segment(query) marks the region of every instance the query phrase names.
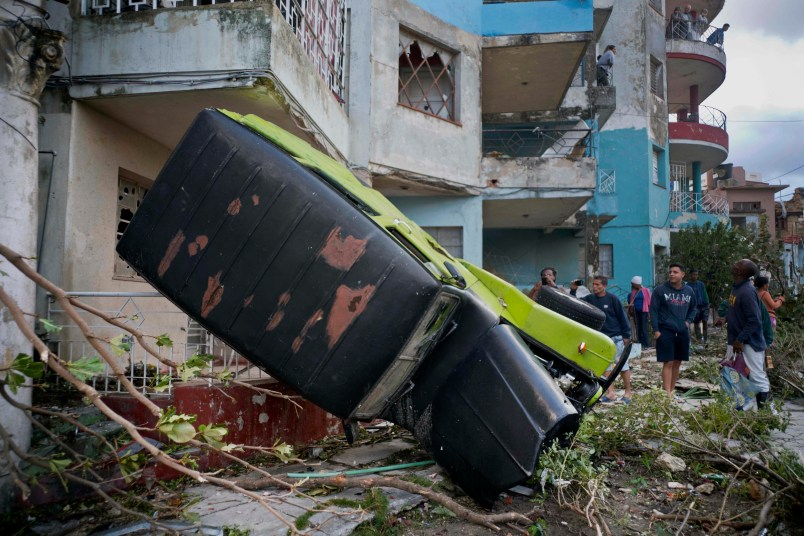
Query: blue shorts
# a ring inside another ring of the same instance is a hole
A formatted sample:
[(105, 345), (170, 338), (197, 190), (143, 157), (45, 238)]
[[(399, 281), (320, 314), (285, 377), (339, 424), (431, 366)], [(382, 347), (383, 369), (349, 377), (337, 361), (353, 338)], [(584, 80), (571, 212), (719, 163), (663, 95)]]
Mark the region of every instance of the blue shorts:
[[(607, 371), (612, 371), (614, 367), (618, 363), (624, 349), (624, 341), (622, 336), (610, 337), (615, 344), (616, 348), (616, 354), (615, 361), (608, 367)], [(624, 365), (621, 372), (630, 371), (630, 354)]]
[(660, 329), (660, 336), (655, 342), (656, 353), (658, 362), (685, 361), (689, 361), (689, 354), (690, 338), (689, 331), (685, 331), (680, 333), (664, 329)]

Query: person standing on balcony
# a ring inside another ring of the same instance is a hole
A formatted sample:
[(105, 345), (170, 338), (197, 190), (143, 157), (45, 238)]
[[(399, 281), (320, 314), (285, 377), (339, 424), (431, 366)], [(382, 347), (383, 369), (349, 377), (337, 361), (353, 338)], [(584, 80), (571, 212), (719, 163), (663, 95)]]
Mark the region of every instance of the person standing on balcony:
[(692, 39), (692, 35), (693, 21), (694, 19), (692, 10), (692, 6), (689, 4), (685, 6), (685, 7), (681, 17), (682, 19), (682, 24), (681, 28), (682, 38), (687, 39)]
[[(699, 271), (696, 269), (691, 269), (689, 273), (690, 277), (688, 284), (694, 291), (696, 300), (696, 313), (693, 322), (693, 331), (696, 338), (700, 341), (706, 342), (708, 333), (709, 299), (704, 282), (699, 280)], [(699, 337), (699, 325), (701, 325), (701, 334)]]
[(608, 45), (602, 55), (598, 59), (596, 65), (597, 66), (596, 70), (597, 86), (611, 86), (613, 73), (612, 70), (614, 64), (616, 52), (616, 45)]
[(701, 13), (698, 16), (694, 24), (694, 39), (699, 41), (709, 27), (708, 13), (708, 9), (702, 9)]
[(651, 298), (651, 293), (646, 287), (642, 286), (642, 276), (634, 276), (631, 280), (631, 292), (628, 299), (628, 305), (629, 313), (634, 316), (635, 329), (638, 341), (644, 348), (650, 348), (650, 342), (648, 334), (649, 314)]
[[(617, 297), (607, 291), (608, 279), (604, 276), (598, 275), (593, 278), (592, 293), (582, 299), (604, 312), (606, 317), (605, 321), (600, 331), (612, 339), (617, 349), (617, 360), (621, 357), (625, 347), (630, 341), (631, 335), (630, 324), (620, 301)], [(625, 390), (622, 400), (625, 404), (629, 404), (631, 397), (631, 376), (629, 364), (627, 360), (622, 370)], [(612, 382), (606, 393), (600, 398), (600, 402), (606, 403), (614, 401), (616, 396)], [(611, 369), (606, 371), (605, 376), (609, 375), (614, 365), (613, 363)]]
[(731, 27), (728, 23), (722, 26), (722, 28), (716, 29), (707, 39), (707, 43), (711, 45), (723, 48), (724, 37), (724, 33)]
[(676, 6), (671, 16), (666, 32), (666, 38), (683, 38), (685, 32), (684, 28), (685, 24), (683, 18), (682, 10), (680, 6)]
[(650, 307), (650, 316), (657, 356), (657, 361), (662, 363), (662, 385), (667, 394), (672, 397), (679, 374), (682, 361), (689, 361), (690, 334), (689, 329), (696, 312), (695, 296), (693, 290), (684, 283), (685, 268), (680, 263), (671, 263), (669, 267), (668, 280), (654, 289)]

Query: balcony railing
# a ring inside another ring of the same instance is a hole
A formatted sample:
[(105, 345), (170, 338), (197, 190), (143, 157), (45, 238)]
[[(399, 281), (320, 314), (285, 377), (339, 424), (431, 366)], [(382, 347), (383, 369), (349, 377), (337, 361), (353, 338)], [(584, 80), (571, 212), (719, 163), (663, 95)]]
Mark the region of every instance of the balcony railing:
[(524, 128), (498, 129), (483, 129), (483, 156), (506, 157), (578, 157), (591, 156), (591, 129), (546, 129), (528, 127)]
[(717, 195), (709, 192), (697, 193), (681, 191), (672, 191), (670, 199), (670, 212), (691, 212), (709, 214), (722, 217), (728, 217), (729, 213), (728, 208), (728, 200), (723, 196)]
[[(266, 373), (247, 361), (230, 347), (205, 330), (179, 310), (167, 306), (165, 298), (157, 292), (67, 292), (69, 296), (91, 301), (92, 305), (119, 321), (137, 328), (148, 322), (159, 325), (159, 330), (185, 334), (183, 340), (173, 340), (172, 345), (159, 347), (160, 356), (180, 364), (195, 354), (210, 355), (214, 358), (207, 372), (218, 373), (228, 369), (234, 379), (245, 380), (269, 377)], [(109, 346), (109, 353), (116, 356), (120, 367), (125, 370), (126, 377), (142, 392), (154, 397), (171, 395), (172, 382), (166, 390), (158, 392), (153, 389), (157, 373), (173, 377), (177, 375), (177, 371), (170, 369), (140, 346), (135, 339), (121, 329), (81, 311), (81, 315), (97, 339), (109, 340), (122, 335), (122, 340), (130, 349), (122, 354)], [(47, 344), (60, 358), (69, 361), (98, 354), (81, 334), (76, 325), (50, 296), (48, 302), (47, 319), (62, 327), (60, 331), (48, 334)], [(106, 365), (105, 370), (88, 381), (100, 393), (124, 392), (110, 367)]]
[(710, 38), (720, 27), (709, 25), (708, 22), (696, 21), (680, 21), (667, 19), (666, 28), (666, 38), (673, 39), (708, 42), (710, 44), (724, 51), (723, 40), (725, 39)]
[(725, 113), (715, 108), (704, 106), (699, 106), (697, 114), (690, 113), (687, 108), (680, 108), (690, 106), (686, 103), (670, 103), (671, 109), (679, 110), (678, 112), (669, 114), (669, 122), (684, 122), (704, 124), (718, 128), (723, 130), (727, 130), (727, 117)]
[[(344, 94), (345, 8), (346, 0), (273, 0), (276, 6), (299, 40), (308, 56), (339, 102), (343, 103)], [(81, 12), (84, 16), (114, 14), (125, 12), (164, 9), (202, 7), (214, 5), (223, 5), (246, 0), (81, 0)]]

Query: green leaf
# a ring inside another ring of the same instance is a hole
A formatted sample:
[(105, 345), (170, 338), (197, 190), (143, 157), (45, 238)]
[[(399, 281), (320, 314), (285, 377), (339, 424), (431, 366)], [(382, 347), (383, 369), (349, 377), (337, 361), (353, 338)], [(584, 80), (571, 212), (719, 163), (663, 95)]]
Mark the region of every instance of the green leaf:
[(42, 325), (47, 333), (57, 333), (61, 331), (63, 327), (54, 323), (48, 319), (42, 318), (38, 318), (39, 321)]
[(171, 376), (168, 374), (159, 374), (156, 379), (155, 383), (151, 388), (156, 392), (162, 392), (166, 390), (170, 387), (171, 383)]
[(228, 433), (228, 429), (224, 426), (218, 425), (200, 425), (198, 431), (201, 438), (203, 440), (215, 448), (222, 448), (226, 446), (223, 442), (223, 437)]
[(244, 452), (244, 450), (241, 445), (235, 444), (227, 444), (220, 448), (224, 452), (230, 453), (235, 451), (240, 452)]
[(275, 456), (285, 463), (293, 459), (293, 447), (281, 441), (277, 441), (272, 447), (272, 450)]
[(44, 364), (41, 362), (34, 361), (32, 357), (26, 354), (19, 353), (16, 357), (11, 366), (12, 369), (33, 379), (38, 379), (42, 377), (44, 370)]
[(164, 424), (158, 428), (160, 432), (164, 433), (171, 441), (178, 443), (185, 443), (193, 439), (196, 435), (196, 431), (193, 425), (189, 422), (180, 422), (176, 423), (168, 423)]
[(156, 345), (159, 347), (173, 347), (173, 342), (167, 333), (157, 336)]
[(25, 376), (16, 372), (10, 369), (4, 381), (14, 395), (17, 393), (19, 388), (24, 384), (26, 380)]
[(440, 516), (451, 517), (456, 517), (455, 513), (443, 506), (440, 505), (435, 507), (431, 510), (432, 514)]
[(178, 371), (182, 381), (187, 381), (192, 378), (197, 377), (201, 371), (210, 366), (214, 356), (206, 354), (194, 354), (179, 366)]
[(57, 473), (63, 472), (65, 470), (70, 466), (71, 462), (69, 459), (52, 459), (52, 458), (47, 461), (52, 472)]
[(230, 370), (226, 369), (216, 374), (216, 377), (218, 381), (226, 383), (232, 379), (234, 375)]
[(127, 483), (131, 483), (135, 478), (131, 477), (140, 470), (145, 464), (147, 460), (145, 453), (138, 453), (123, 457), (119, 461), (119, 467)]
[(130, 351), (132, 346), (130, 337), (123, 334), (121, 334), (116, 337), (112, 338), (109, 342), (112, 350), (117, 356), (121, 356)]
[(93, 377), (99, 375), (105, 371), (105, 363), (97, 356), (91, 357), (83, 357), (75, 361), (67, 363), (67, 367), (73, 375), (77, 377), (79, 380), (84, 381)]

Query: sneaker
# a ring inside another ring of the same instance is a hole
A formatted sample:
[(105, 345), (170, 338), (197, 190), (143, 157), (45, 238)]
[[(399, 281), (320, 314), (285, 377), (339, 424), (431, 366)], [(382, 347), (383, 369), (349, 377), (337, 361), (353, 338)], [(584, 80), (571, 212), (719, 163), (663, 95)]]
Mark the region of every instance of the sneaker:
[(631, 403), (631, 399), (632, 398), (623, 396), (621, 399), (622, 402), (627, 405)]
[(614, 400), (606, 395), (604, 395), (600, 397), (599, 402), (604, 403), (610, 403), (614, 402)]

